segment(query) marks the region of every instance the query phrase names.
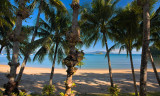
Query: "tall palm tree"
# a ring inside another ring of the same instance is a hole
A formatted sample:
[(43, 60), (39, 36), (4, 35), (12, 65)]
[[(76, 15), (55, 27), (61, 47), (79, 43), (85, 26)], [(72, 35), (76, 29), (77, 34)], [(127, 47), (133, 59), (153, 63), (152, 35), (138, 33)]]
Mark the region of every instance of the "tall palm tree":
[(72, 30), (68, 32), (67, 32), (66, 36), (67, 42), (69, 46), (69, 53), (68, 53), (66, 58), (63, 61), (63, 62), (67, 67), (68, 68), (67, 71), (67, 77), (65, 85), (66, 85), (65, 96), (71, 96), (73, 95), (71, 91), (72, 85), (73, 84), (72, 79), (73, 75), (77, 70), (79, 68), (74, 67), (76, 66), (80, 63), (83, 58), (84, 54), (83, 51), (77, 51), (79, 50), (75, 47), (78, 43), (82, 43), (81, 39), (80, 38), (80, 29), (78, 23), (78, 17), (80, 5), (79, 4), (79, 0), (73, 0), (71, 6), (71, 7), (73, 10), (72, 26)]
[(119, 53), (120, 52), (122, 52), (120, 51), (126, 49), (127, 55), (129, 54), (130, 58), (131, 66), (132, 73), (134, 86), (135, 94), (137, 96), (138, 96), (138, 93), (137, 88), (135, 75), (133, 62), (132, 55), (132, 50), (133, 48), (140, 49), (141, 45), (141, 40), (140, 42), (141, 34), (139, 31), (140, 27), (139, 21), (140, 22), (139, 18), (139, 14), (135, 14), (137, 13), (132, 9), (131, 8), (130, 4), (129, 6), (128, 6), (120, 12), (118, 13), (117, 14), (114, 18), (112, 18), (111, 22), (108, 24), (110, 24), (110, 28), (112, 32), (112, 38), (114, 38), (115, 42), (119, 42), (117, 43), (112, 47), (111, 48), (111, 49), (117, 46), (121, 45)]
[(5, 47), (8, 51), (8, 48), (11, 48), (11, 43), (9, 39), (9, 36), (7, 35), (11, 34), (13, 26), (15, 25), (15, 17), (13, 12), (14, 10), (13, 5), (7, 0), (1, 0), (0, 3), (1, 7), (0, 5), (0, 38), (1, 36), (0, 41), (0, 47), (1, 45), (0, 51), (0, 55), (2, 51)]
[(157, 79), (157, 81), (160, 87), (160, 80), (156, 67), (154, 63), (154, 60), (152, 54), (152, 50), (156, 47), (160, 48), (159, 44), (160, 46), (160, 18), (159, 20), (160, 16), (159, 14), (160, 12), (160, 7), (159, 7), (152, 17), (151, 20), (151, 37), (150, 41), (154, 44), (149, 48), (149, 52), (148, 50), (149, 54), (148, 52), (150, 58), (153, 69)]
[[(31, 43), (34, 42), (35, 38), (37, 34), (37, 32), (39, 25), (40, 14), (43, 12), (45, 13), (45, 16), (47, 19), (50, 14), (49, 10), (49, 6), (48, 5), (46, 0), (34, 0), (33, 4), (35, 4), (35, 2), (38, 6), (38, 12), (35, 28), (35, 30), (32, 37), (31, 42)], [(17, 82), (19, 83), (20, 81), (25, 67), (28, 59), (29, 57), (29, 56), (33, 50), (28, 50), (28, 54), (26, 54), (22, 63), (21, 68), (19, 74), (17, 78)], [(56, 7), (56, 8), (65, 12), (66, 10), (66, 8), (64, 7), (62, 2), (58, 0), (54, 1), (56, 0), (50, 0), (50, 4), (51, 6), (50, 7)]]
[(63, 39), (63, 37), (70, 28), (70, 23), (71, 23), (69, 18), (65, 18), (67, 17), (64, 15), (68, 15), (66, 14), (57, 14), (56, 18), (57, 18), (55, 21), (55, 26), (54, 24), (55, 28), (55, 32), (56, 30), (55, 35), (55, 39), (54, 41), (56, 46), (55, 48), (53, 62), (51, 71), (49, 84), (52, 85), (53, 77), (54, 73), (55, 65), (56, 56), (58, 55), (58, 59), (59, 63), (64, 57), (63, 57), (67, 50), (66, 51), (67, 47), (65, 43), (66, 43), (65, 39)]
[(146, 86), (147, 78), (147, 67), (148, 55), (147, 55), (149, 48), (150, 31), (150, 7), (151, 3), (153, 4), (158, 0), (144, 0), (146, 1), (142, 0), (137, 0), (138, 2), (137, 1), (138, 5), (140, 5), (142, 7), (143, 11), (143, 36), (142, 51), (141, 61), (140, 76), (140, 96), (146, 96), (147, 94)]
[[(34, 40), (36, 36), (38, 27), (39, 25), (39, 21), (40, 15), (42, 10), (42, 6), (45, 7), (47, 7), (46, 1), (45, 3), (44, 0), (37, 0), (39, 1), (35, 0), (34, 1), (32, 4), (34, 5), (32, 5), (33, 7), (36, 3), (39, 4), (38, 11), (37, 20), (36, 21), (35, 30), (32, 37), (31, 42), (31, 44)], [(22, 63), (18, 76), (16, 80), (18, 84), (20, 82), (24, 69), (30, 54), (32, 53), (28, 52), (28, 54), (26, 54)], [(47, 9), (48, 8), (43, 8), (43, 9)], [(34, 7), (33, 8), (34, 10)]]
[(150, 22), (149, 7), (149, 0), (146, 0), (145, 4), (143, 6), (143, 40), (142, 51), (141, 62), (140, 77), (140, 96), (146, 96), (147, 94), (146, 86), (147, 78), (147, 54), (149, 46), (150, 28)]
[(18, 91), (17, 83), (15, 81), (17, 68), (19, 65), (18, 61), (19, 51), (19, 41), (20, 41), (19, 39), (21, 31), (22, 24), (22, 20), (28, 17), (29, 15), (29, 11), (26, 7), (26, 5), (25, 5), (28, 0), (27, 1), (21, 0), (19, 0), (17, 1), (19, 5), (18, 6), (17, 12), (16, 15), (17, 17), (16, 22), (16, 26), (15, 31), (12, 38), (13, 38), (13, 53), (11, 62), (7, 63), (10, 65), (10, 68), (9, 81), (5, 86), (6, 89), (4, 94), (9, 95), (14, 91), (16, 91), (15, 93), (19, 92)]
[[(38, 33), (42, 39), (43, 38), (44, 38), (43, 43), (42, 41), (39, 45), (40, 47), (36, 54), (35, 53), (34, 60), (38, 59), (41, 62), (44, 58), (45, 55), (50, 54), (48, 55), (49, 57), (52, 61), (52, 65), (50, 77), (49, 82), (50, 85), (52, 85), (55, 66), (55, 63), (57, 59), (59, 64), (62, 60), (65, 54), (67, 48), (65, 37), (64, 37), (67, 31), (68, 30), (70, 29), (70, 25), (71, 25), (70, 19), (66, 16), (67, 14), (58, 11), (56, 14), (52, 11), (50, 12), (52, 13), (51, 17), (48, 18), (47, 22), (46, 22), (41, 19), (40, 24), (40, 28), (38, 29), (42, 32)], [(37, 43), (36, 47), (38, 45)], [(37, 42), (36, 40), (35, 42)], [(54, 54), (54, 58), (53, 56)], [(58, 55), (58, 59), (57, 57)], [(49, 34), (46, 34), (47, 33)]]
[(109, 74), (110, 78), (111, 87), (114, 87), (112, 76), (112, 71), (110, 58), (109, 54), (109, 50), (107, 40), (110, 34), (110, 32), (108, 30), (108, 23), (113, 16), (115, 12), (115, 7), (119, 0), (93, 0), (92, 5), (91, 3), (91, 8), (90, 8), (87, 10), (83, 11), (81, 18), (83, 23), (81, 26), (82, 26), (82, 31), (84, 35), (84, 41), (85, 45), (89, 46), (93, 42), (94, 42), (94, 46), (97, 42), (97, 41), (101, 39), (102, 41), (103, 46), (105, 45), (107, 54), (109, 70)]

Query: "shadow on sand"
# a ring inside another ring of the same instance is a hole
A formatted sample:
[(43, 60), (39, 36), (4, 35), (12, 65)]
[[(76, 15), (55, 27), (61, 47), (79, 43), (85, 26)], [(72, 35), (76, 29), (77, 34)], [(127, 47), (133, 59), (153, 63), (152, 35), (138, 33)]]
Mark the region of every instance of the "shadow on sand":
[[(102, 74), (96, 73), (98, 74), (92, 73), (83, 73), (85, 74), (75, 75), (74, 74), (73, 81), (77, 84), (75, 85), (77, 86), (72, 89), (82, 94), (89, 93), (108, 93), (107, 89), (110, 85), (109, 78), (109, 74)], [(19, 89), (24, 89), (34, 92), (40, 93), (42, 89), (45, 84), (48, 84), (49, 78), (50, 73), (42, 73), (38, 75), (37, 74), (33, 75), (29, 75), (25, 74), (23, 75), (22, 80), (19, 87), (21, 88)], [(122, 93), (130, 92), (134, 92), (133, 86), (132, 75), (133, 74), (125, 73), (113, 73), (113, 79), (115, 84), (120, 88)], [(63, 92), (65, 91), (65, 87), (64, 82), (66, 78), (66, 75), (62, 74), (55, 74), (53, 78), (53, 81), (56, 88), (56, 93)], [(152, 91), (157, 92), (155, 91), (160, 91), (160, 87), (159, 87), (155, 77), (154, 73), (150, 72), (148, 72), (148, 76), (147, 89), (148, 91)], [(8, 79), (5, 76), (6, 73), (0, 73), (0, 88), (2, 88), (3, 84), (7, 82)], [(137, 84), (138, 90), (139, 88), (139, 72), (135, 72), (136, 74)]]

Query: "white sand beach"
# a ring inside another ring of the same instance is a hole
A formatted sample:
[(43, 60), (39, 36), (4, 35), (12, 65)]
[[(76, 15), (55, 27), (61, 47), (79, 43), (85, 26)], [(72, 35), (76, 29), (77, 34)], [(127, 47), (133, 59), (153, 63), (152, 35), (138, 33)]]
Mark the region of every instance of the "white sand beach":
[[(110, 85), (110, 80), (109, 78), (108, 69), (104, 70), (91, 69), (87, 69), (83, 70), (84, 69), (79, 69), (73, 77), (73, 82), (75, 82), (77, 86), (72, 89), (76, 91), (76, 92), (83, 93), (108, 93), (107, 89)], [(50, 72), (51, 69), (49, 68), (38, 68), (26, 67), (23, 75), (22, 80), (20, 84), (19, 89), (25, 89), (31, 92), (35, 92), (40, 93), (42, 89), (45, 84), (48, 84)], [(134, 92), (133, 85), (131, 70), (129, 69), (124, 69), (117, 70), (119, 69), (113, 69), (113, 78), (114, 82), (121, 90), (121, 92)], [(53, 78), (53, 81), (56, 88), (56, 91), (57, 93), (66, 91), (65, 90), (65, 87), (64, 82), (66, 78), (66, 69), (55, 69), (55, 74)], [(147, 90), (150, 91), (160, 91), (160, 87), (159, 87), (152, 69), (148, 69), (148, 73)], [(8, 80), (5, 75), (10, 71), (8, 70), (10, 70), (8, 65), (0, 65), (0, 89), (3, 90), (3, 84), (7, 83)], [(139, 88), (139, 81), (140, 75), (139, 70), (136, 69), (135, 71), (138, 88)], [(159, 75), (160, 73), (160, 69), (158, 69)], [(18, 67), (17, 73), (19, 72), (19, 68)]]

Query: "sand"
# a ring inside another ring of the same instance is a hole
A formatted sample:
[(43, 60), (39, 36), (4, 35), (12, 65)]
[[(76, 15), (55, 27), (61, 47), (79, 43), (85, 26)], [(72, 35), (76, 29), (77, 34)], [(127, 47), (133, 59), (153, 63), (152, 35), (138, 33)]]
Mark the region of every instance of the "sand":
[[(76, 91), (76, 92), (84, 94), (87, 93), (108, 93), (107, 89), (110, 85), (110, 81), (108, 72), (107, 68), (106, 70), (88, 69), (79, 69), (73, 77), (73, 82), (75, 82), (77, 86), (72, 89)], [(49, 83), (50, 70), (52, 69), (48, 68), (38, 68), (26, 67), (19, 87), (21, 89), (25, 89), (31, 92), (35, 92), (40, 93), (44, 85)], [(113, 69), (113, 79), (115, 84), (120, 88), (122, 93), (130, 92), (134, 92), (132, 77), (131, 70), (129, 69), (123, 69), (117, 70), (119, 69)], [(55, 74), (53, 78), (53, 81), (56, 88), (56, 91), (57, 93), (66, 91), (65, 90), (65, 87), (64, 82), (66, 78), (66, 69), (55, 69)], [(160, 91), (160, 87), (159, 87), (156, 79), (152, 69), (148, 69), (147, 92), (148, 91), (153, 91), (151, 92)], [(0, 65), (0, 89), (3, 90), (3, 84), (7, 83), (7, 79), (8, 80), (5, 75), (10, 72), (8, 71), (10, 70), (8, 65)], [(139, 88), (139, 80), (140, 76), (139, 69), (135, 69), (137, 84), (138, 90)], [(160, 73), (160, 69), (158, 69), (159, 75)], [(17, 73), (19, 72), (19, 68), (18, 67)]]

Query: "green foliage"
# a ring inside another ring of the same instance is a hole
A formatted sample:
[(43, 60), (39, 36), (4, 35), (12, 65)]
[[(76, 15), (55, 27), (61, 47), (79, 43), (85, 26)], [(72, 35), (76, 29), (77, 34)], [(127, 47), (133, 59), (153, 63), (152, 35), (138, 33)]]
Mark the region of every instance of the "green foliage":
[(15, 93), (11, 93), (12, 96), (17, 96), (17, 94)]
[(152, 56), (156, 57), (160, 57), (160, 50), (153, 45), (153, 46), (150, 47), (150, 49)]
[[(11, 93), (12, 96), (31, 96), (33, 96), (29, 94), (29, 95), (26, 94), (28, 93), (22, 92), (20, 90), (19, 94), (20, 95), (18, 95), (15, 93)], [(0, 96), (2, 96), (1, 94)]]
[(81, 61), (82, 62), (78, 62), (77, 66), (81, 66), (80, 67), (85, 64)]
[(58, 94), (61, 96), (65, 96), (65, 93), (61, 92)]
[(0, 96), (3, 96), (3, 93), (0, 89)]
[(83, 42), (86, 47), (91, 47), (89, 46), (93, 45), (95, 46), (97, 42), (101, 40), (102, 42), (102, 46), (106, 45), (105, 44), (105, 41), (103, 37), (104, 37), (102, 33), (105, 33), (105, 38), (109, 38), (111, 37), (110, 35), (111, 31), (109, 31), (108, 26), (109, 28), (109, 24), (108, 23), (115, 14), (116, 12), (116, 4), (120, 1), (118, 0), (93, 0), (93, 2), (92, 2), (90, 7), (88, 8), (84, 8), (84, 10), (82, 10), (80, 23), (82, 39)]
[[(77, 96), (112, 96), (112, 94), (80, 94)], [(146, 94), (148, 95), (146, 96), (159, 96), (160, 92), (151, 92), (153, 93), (150, 92)], [(135, 94), (133, 93), (121, 93), (117, 96), (135, 96)]]
[(53, 96), (55, 91), (55, 89), (54, 85), (45, 85), (42, 90), (42, 95), (47, 96), (51, 96), (52, 95)]
[(76, 84), (74, 83), (72, 83), (72, 87), (76, 87)]
[(116, 84), (114, 87), (109, 87), (108, 89), (110, 93), (114, 96), (118, 96), (118, 95), (120, 92), (120, 90)]

